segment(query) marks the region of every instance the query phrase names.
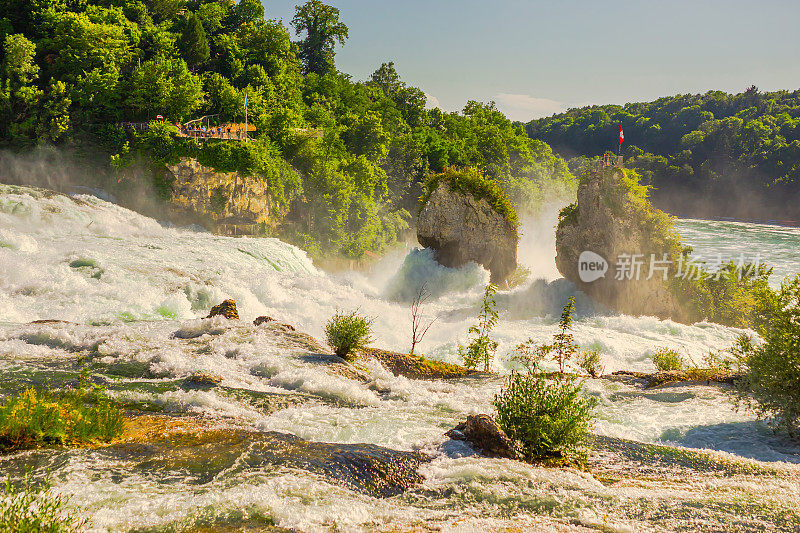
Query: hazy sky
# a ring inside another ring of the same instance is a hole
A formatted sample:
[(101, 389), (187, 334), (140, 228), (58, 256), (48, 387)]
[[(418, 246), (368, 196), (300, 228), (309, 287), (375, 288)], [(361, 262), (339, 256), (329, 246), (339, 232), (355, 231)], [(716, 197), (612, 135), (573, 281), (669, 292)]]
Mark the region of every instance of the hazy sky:
[[(449, 111), (461, 109), (467, 100), (494, 101), (511, 119), (526, 120), (582, 105), (652, 100), (663, 95), (704, 92), (713, 88), (736, 93), (755, 83), (761, 90), (800, 89), (800, 0), (647, 0), (631, 1), (549, 0), (502, 0), (486, 1), (464, 0), (329, 0), (349, 28), (349, 40), (337, 53), (337, 68), (363, 81), (384, 61), (393, 61), (405, 81), (424, 90), (432, 102)], [(262, 0), (268, 17), (290, 21), (297, 3)]]

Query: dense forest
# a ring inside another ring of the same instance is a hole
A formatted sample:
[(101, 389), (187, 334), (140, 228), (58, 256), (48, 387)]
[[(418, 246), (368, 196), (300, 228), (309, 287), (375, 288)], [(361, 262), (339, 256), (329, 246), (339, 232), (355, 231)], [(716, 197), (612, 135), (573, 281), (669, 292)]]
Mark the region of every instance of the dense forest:
[[(279, 20), (271, 20), (259, 0), (23, 0), (0, 0), (0, 148), (20, 152), (44, 145), (86, 153), (101, 153), (109, 167), (121, 173), (145, 160), (153, 167), (154, 186), (167, 198), (171, 189), (157, 168), (191, 155), (206, 165), (268, 181), (271, 199), (282, 218), (274, 232), (316, 254), (339, 254), (358, 258), (367, 250), (378, 251), (395, 240), (412, 221), (427, 176), (454, 167), (475, 167), (504, 188), (519, 210), (534, 208), (549, 190), (567, 188), (573, 179), (565, 161), (554, 155), (546, 143), (528, 138), (521, 125), (514, 125), (491, 103), (468, 102), (460, 113), (426, 109), (424, 92), (403, 82), (392, 62), (382, 63), (366, 81), (355, 81), (335, 68), (335, 52), (348, 39), (348, 30), (337, 8), (312, 0), (297, 8), (291, 24), (300, 40), (294, 42), (289, 28)], [(211, 141), (201, 144), (175, 135), (175, 124), (207, 115), (217, 115), (217, 121), (243, 122), (247, 97), (248, 120), (257, 127), (253, 142)], [(150, 122), (150, 129), (139, 133), (120, 124), (127, 121)]]
[(623, 125), (625, 136), (622, 153), (626, 158), (626, 165), (637, 169), (643, 177), (643, 182), (654, 187), (653, 200), (656, 205), (677, 215), (752, 218), (764, 220), (800, 220), (800, 204), (795, 200), (800, 192), (800, 91), (761, 92), (754, 86), (739, 94), (711, 91), (701, 95), (683, 95), (661, 98), (653, 102), (585, 107), (529, 122), (525, 129), (531, 137), (549, 143), (557, 153), (569, 158), (571, 168), (576, 172), (606, 151), (616, 151), (619, 125)]

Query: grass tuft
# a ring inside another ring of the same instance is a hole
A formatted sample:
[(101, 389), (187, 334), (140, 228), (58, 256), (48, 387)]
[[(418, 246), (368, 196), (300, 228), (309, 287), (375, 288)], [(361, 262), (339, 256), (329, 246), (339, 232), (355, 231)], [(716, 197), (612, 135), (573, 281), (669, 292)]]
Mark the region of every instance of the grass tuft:
[(12, 484), (11, 479), (7, 478), (4, 491), (0, 495), (0, 531), (20, 533), (69, 533), (83, 531), (87, 524), (86, 520), (79, 517), (76, 511), (67, 509), (69, 498), (62, 495), (56, 495), (52, 492), (47, 483), (37, 486), (31, 483), (30, 474), (27, 474), (22, 485), (16, 487)]
[(121, 434), (124, 421), (123, 413), (112, 400), (100, 389), (88, 392), (83, 389), (57, 394), (48, 390), (40, 391), (28, 389), (19, 395), (7, 398), (0, 406), (0, 451), (8, 451), (52, 445), (76, 445), (110, 441)]

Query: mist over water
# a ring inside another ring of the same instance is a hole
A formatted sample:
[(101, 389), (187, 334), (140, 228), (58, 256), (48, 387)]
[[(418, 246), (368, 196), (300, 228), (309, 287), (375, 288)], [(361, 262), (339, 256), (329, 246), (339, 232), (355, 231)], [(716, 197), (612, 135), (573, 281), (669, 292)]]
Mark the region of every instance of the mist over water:
[[(373, 382), (365, 383), (333, 375), (294, 356), (249, 322), (258, 315), (269, 315), (323, 340), (323, 324), (338, 309), (355, 310), (374, 318), (374, 346), (408, 352), (411, 322), (408, 302), (423, 281), (435, 296), (423, 309), (427, 317), (440, 317), (417, 350), (430, 358), (457, 363), (457, 345), (466, 341), (488, 273), (476, 264), (453, 270), (439, 266), (427, 250), (392, 251), (367, 273), (328, 274), (316, 268), (304, 252), (276, 239), (233, 238), (162, 226), (159, 222), (91, 196), (70, 197), (0, 184), (0, 371), (6, 379), (54, 379), (53, 362), (81, 349), (94, 349), (100, 369), (134, 369), (147, 379), (129, 377), (115, 383), (112, 392), (119, 397), (145, 399), (174, 412), (222, 417), (256, 429), (287, 432), (314, 441), (377, 444), (402, 450), (423, 449), (437, 458), (424, 468), (426, 490), (450, 493), (441, 505), (456, 511), (465, 505), (457, 489), (468, 478), (479, 490), (514, 500), (533, 474), (526, 467), (472, 457), (442, 434), (470, 413), (491, 412), (491, 400), (501, 384), (501, 377), (460, 383), (411, 381), (375, 367)], [(267, 508), (284, 526), (312, 529), (336, 523), (346, 530), (384, 516), (436, 516), (438, 507), (408, 498), (378, 501), (293, 469), (235, 474), (235, 482), (213, 482), (196, 490), (184, 480), (166, 485), (132, 472), (123, 485), (101, 475), (89, 485), (85, 478), (110, 466), (88, 452), (70, 456), (59, 477), (63, 491), (80, 493), (79, 503), (95, 507), (97, 528), (125, 529), (157, 523), (185, 517), (187, 504), (219, 508), (250, 503)], [(578, 312), (574, 335), (581, 347), (599, 349), (605, 370), (652, 370), (651, 354), (659, 347), (670, 347), (699, 362), (708, 351), (728, 348), (740, 330), (702, 322), (689, 326), (655, 318), (616, 315), (598, 308), (558, 274), (554, 264), (556, 205), (539, 218), (523, 220), (519, 262), (532, 270), (529, 281), (497, 296), (500, 319), (495, 332), (500, 347), (493, 368), (503, 376), (512, 368), (504, 356), (524, 340), (550, 341), (562, 304), (575, 294)], [(712, 449), (747, 458), (792, 463), (800, 460), (747, 411), (737, 411), (718, 388), (697, 386), (642, 394), (629, 385), (589, 379), (585, 388), (601, 402), (595, 434)], [(774, 265), (776, 274), (794, 272), (800, 264), (800, 231), (735, 223), (679, 221), (679, 231), (697, 252), (715, 249), (735, 254), (762, 250), (762, 259)], [(314, 398), (311, 402), (265, 414), (218, 390), (175, 390), (167, 385), (199, 371), (218, 375), (225, 387)], [(213, 305), (228, 297), (237, 300), (242, 325), (232, 328), (222, 319), (200, 320)], [(202, 355), (189, 351), (187, 339), (207, 342)], [(596, 491), (598, 487), (578, 475), (574, 486)], [(77, 324), (27, 324), (41, 319), (59, 319)], [(308, 499), (301, 506), (297, 493)], [(489, 513), (487, 520), (503, 520)]]

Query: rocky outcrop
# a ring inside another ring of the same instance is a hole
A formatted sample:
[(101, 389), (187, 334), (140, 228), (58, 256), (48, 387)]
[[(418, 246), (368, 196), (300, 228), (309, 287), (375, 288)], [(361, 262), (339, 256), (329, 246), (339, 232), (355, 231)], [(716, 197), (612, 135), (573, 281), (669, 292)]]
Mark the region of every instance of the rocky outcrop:
[(211, 168), (203, 166), (193, 159), (182, 158), (179, 163), (167, 167), (173, 178), (171, 206), (178, 210), (197, 215), (217, 232), (235, 234), (251, 234), (256, 232), (260, 223), (275, 226), (284, 213), (278, 213), (271, 200), (266, 181), (256, 176), (244, 177), (235, 172), (218, 172)]
[(209, 314), (206, 318), (209, 318), (220, 315), (230, 320), (238, 320), (239, 318), (235, 300), (231, 299), (228, 299), (215, 306), (213, 306)]
[(667, 385), (734, 385), (743, 378), (744, 374), (718, 368), (692, 368), (687, 370), (661, 371), (650, 373), (622, 370), (614, 372), (610, 375), (601, 376), (605, 379), (646, 388), (660, 387)]
[(561, 274), (597, 302), (619, 312), (634, 315), (646, 315), (686, 322), (690, 319), (667, 284), (674, 274), (682, 248), (669, 216), (651, 206), (639, 184), (625, 181), (624, 169), (611, 167), (596, 171), (582, 181), (577, 191), (577, 203), (563, 210), (556, 234), (556, 265)]
[(466, 440), (488, 457), (524, 460), (524, 456), (520, 445), (508, 437), (493, 418), (484, 414), (479, 415), (469, 415), (466, 420), (451, 430), (447, 432), (447, 436), (454, 440)]
[(490, 271), (492, 283), (503, 282), (516, 268), (516, 260), (518, 237), (516, 228), (511, 226), (503, 215), (495, 211), (485, 199), (478, 200), (471, 194), (454, 190), (443, 180), (432, 193), (419, 214), (417, 228), (417, 236), (420, 244), (435, 251), (437, 261), (444, 266), (457, 268), (471, 261), (482, 265)]
[(258, 326), (262, 324), (275, 321), (275, 319), (271, 317), (267, 316), (260, 316), (253, 320), (253, 325)]
[(461, 378), (469, 376), (487, 374), (450, 363), (428, 359), (422, 356), (400, 353), (369, 347), (360, 350), (358, 358), (362, 360), (374, 359), (396, 376), (400, 375), (410, 379), (428, 380)]
[(421, 465), (431, 460), (431, 456), (415, 451), (402, 451), (371, 444), (344, 444), (309, 441), (290, 434), (228, 426), (191, 416), (177, 417), (144, 414), (126, 421), (123, 435), (113, 444), (104, 448), (104, 452), (117, 457), (124, 457), (132, 469), (156, 469), (161, 472), (179, 473), (195, 484), (207, 483), (231, 469), (250, 469), (255, 472), (280, 468), (301, 469), (321, 476), (331, 482), (373, 497), (389, 497), (398, 495), (424, 480), (418, 470)]

